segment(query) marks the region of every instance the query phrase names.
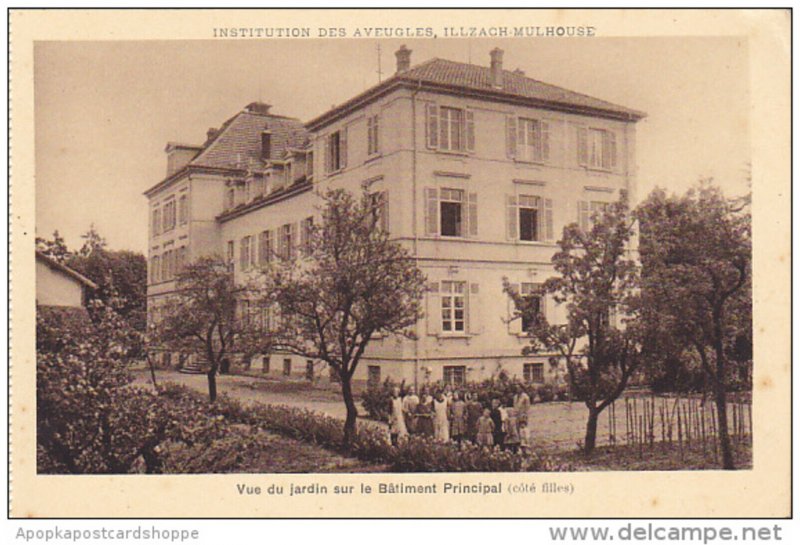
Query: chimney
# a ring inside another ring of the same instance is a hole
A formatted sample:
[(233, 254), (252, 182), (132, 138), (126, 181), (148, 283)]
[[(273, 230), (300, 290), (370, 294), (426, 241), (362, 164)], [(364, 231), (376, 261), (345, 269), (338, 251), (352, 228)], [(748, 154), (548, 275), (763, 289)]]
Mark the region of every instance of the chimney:
[(264, 130), (261, 134), (261, 159), (265, 161), (269, 161), (271, 156), (271, 139), (272, 133), (268, 130)]
[(491, 58), (491, 74), (493, 87), (498, 88), (502, 88), (503, 84), (503, 50), (496, 47), (490, 52)]
[(216, 137), (218, 129), (212, 127), (208, 129), (206, 134), (207, 134), (206, 144), (210, 142), (212, 139)]
[(245, 111), (251, 113), (265, 115), (269, 114), (269, 112), (271, 105), (261, 102), (256, 101), (251, 103), (246, 106)]
[(410, 66), (410, 59), (412, 51), (407, 48), (404, 43), (395, 53), (397, 61), (397, 68), (396, 73), (400, 74), (401, 73), (409, 70)]
[(525, 71), (519, 68), (518, 68), (514, 70), (513, 73), (518, 76), (525, 76)]

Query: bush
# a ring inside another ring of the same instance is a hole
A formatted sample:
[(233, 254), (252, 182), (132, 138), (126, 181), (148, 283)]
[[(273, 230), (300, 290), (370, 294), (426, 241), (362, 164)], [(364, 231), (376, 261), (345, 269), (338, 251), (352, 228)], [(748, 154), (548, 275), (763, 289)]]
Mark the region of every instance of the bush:
[(541, 402), (550, 402), (556, 399), (556, 389), (553, 385), (547, 384), (540, 384), (537, 389), (537, 394)]
[(407, 394), (407, 388), (404, 382), (396, 383), (388, 378), (380, 384), (369, 384), (367, 388), (361, 395), (361, 404), (364, 409), (370, 418), (388, 423), (391, 409), (391, 400), (393, 388), (400, 387), (401, 396)]

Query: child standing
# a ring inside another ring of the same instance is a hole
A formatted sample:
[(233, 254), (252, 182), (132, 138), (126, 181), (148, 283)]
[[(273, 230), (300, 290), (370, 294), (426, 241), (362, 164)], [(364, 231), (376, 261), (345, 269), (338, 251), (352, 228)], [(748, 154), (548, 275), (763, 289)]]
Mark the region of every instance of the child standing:
[(478, 445), (491, 447), (494, 443), (493, 439), (494, 433), (494, 423), (490, 415), (491, 411), (488, 409), (484, 409), (483, 415), (478, 419), (477, 426), (477, 443)]

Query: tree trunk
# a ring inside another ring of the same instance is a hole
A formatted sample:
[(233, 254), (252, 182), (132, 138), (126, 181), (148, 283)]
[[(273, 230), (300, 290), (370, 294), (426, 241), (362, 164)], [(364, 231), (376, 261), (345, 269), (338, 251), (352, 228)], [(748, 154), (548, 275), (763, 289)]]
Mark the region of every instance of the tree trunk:
[(351, 377), (343, 372), (340, 373), (342, 396), (347, 410), (347, 414), (344, 427), (344, 446), (348, 450), (355, 436), (356, 430), (357, 408), (353, 396), (351, 384)]
[(715, 401), (717, 408), (718, 434), (723, 463), (723, 469), (730, 470), (735, 469), (732, 448), (728, 429), (726, 388), (724, 383), (717, 382), (714, 387), (715, 397)]
[(600, 411), (595, 408), (589, 408), (589, 416), (587, 421), (586, 432), (584, 443), (584, 454), (588, 455), (592, 453), (595, 448), (596, 444), (597, 428)]
[(207, 374), (209, 391), (209, 398), (211, 403), (215, 403), (217, 396), (217, 392), (216, 377), (218, 366), (215, 362), (211, 367)]

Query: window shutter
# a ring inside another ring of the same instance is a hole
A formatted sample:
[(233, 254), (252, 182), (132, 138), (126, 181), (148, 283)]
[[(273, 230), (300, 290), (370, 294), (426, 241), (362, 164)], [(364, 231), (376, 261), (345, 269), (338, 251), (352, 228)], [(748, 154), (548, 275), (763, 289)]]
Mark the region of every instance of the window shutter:
[(348, 150), (347, 143), (347, 139), (348, 127), (343, 127), (340, 131), (340, 167), (343, 171), (343, 169), (347, 168)]
[(468, 152), (475, 152), (475, 130), (474, 115), (474, 111), (470, 110), (465, 110), (466, 128), (466, 148)]
[(506, 195), (506, 217), (507, 231), (506, 235), (508, 240), (517, 240), (518, 236), (518, 232), (517, 228), (518, 224), (517, 199), (514, 195)]
[[(521, 318), (513, 319), (516, 313), (516, 307), (512, 298), (508, 295), (507, 299), (508, 311), (507, 315), (508, 323), (508, 331), (510, 334), (517, 335), (522, 332), (521, 325)], [(517, 294), (521, 294), (521, 285), (518, 283), (512, 283), (511, 286)]]
[(483, 331), (481, 317), (481, 309), (479, 288), (479, 284), (473, 282), (470, 286), (469, 294), (467, 298), (468, 324), (468, 329), (470, 334), (475, 335), (481, 334)]
[(542, 160), (547, 162), (549, 159), (550, 148), (549, 141), (549, 124), (544, 121), (540, 123), (541, 136), (541, 140)]
[(380, 222), (380, 226), (383, 231), (389, 233), (389, 203), (388, 190), (382, 192), (381, 201), (382, 199), (381, 205), (382, 203)]
[(467, 232), (470, 237), (478, 237), (478, 226), (477, 193), (468, 193), (468, 212), (467, 216), (468, 220), (468, 228)]
[(428, 335), (437, 335), (440, 333), (441, 325), (441, 306), (439, 293), (439, 284), (436, 282), (432, 282), (428, 284), (428, 291), (426, 295), (426, 331)]
[(248, 250), (245, 243), (247, 238), (242, 238), (240, 241), (240, 256), (239, 254), (240, 262), (240, 269), (245, 270), (247, 266), (247, 260), (249, 253), (249, 248)]
[(329, 174), (332, 170), (332, 165), (331, 142), (331, 136), (329, 135), (324, 138), (324, 154), (325, 172)]
[(544, 205), (544, 212), (545, 224), (544, 237), (546, 241), (551, 242), (554, 240), (553, 213), (553, 204), (552, 199), (547, 198), (543, 199)]
[(506, 153), (508, 158), (515, 158), (517, 154), (517, 121), (516, 117), (512, 115), (508, 115), (506, 118)]
[(428, 104), (426, 107), (426, 126), (427, 136), (426, 140), (428, 149), (434, 149), (438, 148), (438, 118), (439, 114), (437, 105), (433, 104)]
[(584, 127), (579, 127), (577, 130), (577, 154), (578, 164), (581, 166), (588, 166), (588, 130)]
[(616, 140), (616, 136), (614, 132), (608, 132), (609, 165), (609, 169), (615, 169), (617, 165), (617, 157)]
[(589, 224), (589, 206), (588, 202), (584, 201), (578, 201), (578, 222), (579, 226), (582, 230), (587, 231)]
[(249, 265), (254, 267), (257, 263), (257, 246), (256, 242), (257, 240), (255, 236), (250, 237), (250, 242), (249, 246), (250, 250), (250, 261)]
[(308, 231), (306, 226), (305, 221), (300, 223), (300, 248), (304, 253), (308, 245)]
[(439, 231), (438, 218), (438, 190), (435, 188), (426, 188), (425, 191), (426, 198), (425, 217), (425, 231), (426, 235), (433, 236), (438, 235)]
[(297, 255), (298, 243), (298, 225), (300, 225), (296, 222), (290, 224), (291, 241), (288, 254), (291, 260)]

